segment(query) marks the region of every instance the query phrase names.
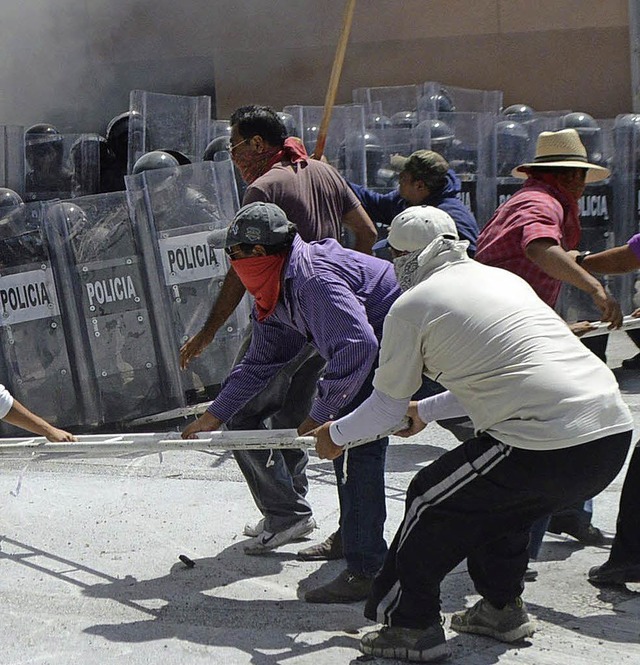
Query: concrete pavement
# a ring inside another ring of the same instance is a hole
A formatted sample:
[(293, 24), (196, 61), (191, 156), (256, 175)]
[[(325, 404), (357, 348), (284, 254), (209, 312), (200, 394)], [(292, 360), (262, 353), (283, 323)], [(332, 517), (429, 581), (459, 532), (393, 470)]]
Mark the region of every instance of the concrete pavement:
[[(307, 540), (259, 557), (246, 556), (242, 549), (244, 523), (260, 519), (231, 454), (170, 453), (129, 460), (75, 460), (48, 462), (3, 462), (0, 466), (0, 494), (3, 498), (0, 516), (0, 664), (34, 663), (50, 665), (100, 664), (195, 663), (315, 665), (349, 663), (359, 659), (358, 638), (373, 625), (362, 616), (362, 605), (308, 605), (301, 599), (305, 590), (333, 578), (342, 568), (341, 562), (296, 562), (295, 553), (302, 545), (326, 537), (337, 526), (337, 497), (331, 464), (312, 458), (309, 469), (311, 502), (320, 528)], [(628, 589), (598, 590), (586, 581), (587, 569), (607, 559), (607, 548), (583, 547), (573, 539), (548, 534), (536, 566), (539, 580), (527, 585), (524, 598), (540, 629), (533, 638), (516, 647), (447, 630), (455, 662), (466, 665), (514, 664), (569, 665), (616, 662), (622, 665), (640, 664), (640, 585), (628, 585)], [(388, 512), (387, 535), (390, 540), (402, 516), (404, 492), (416, 470), (456, 444), (453, 436), (432, 424), (420, 436), (410, 441), (395, 439), (389, 450), (387, 480)], [(451, 613), (477, 600), (463, 564), (446, 579), (443, 588), (443, 607), (447, 627)], [(623, 474), (596, 499), (594, 523), (612, 537)], [(620, 372), (621, 387), (640, 427), (640, 373)], [(621, 332), (610, 338), (609, 363), (613, 368), (636, 350)], [(197, 563), (190, 569), (178, 560), (182, 553)]]

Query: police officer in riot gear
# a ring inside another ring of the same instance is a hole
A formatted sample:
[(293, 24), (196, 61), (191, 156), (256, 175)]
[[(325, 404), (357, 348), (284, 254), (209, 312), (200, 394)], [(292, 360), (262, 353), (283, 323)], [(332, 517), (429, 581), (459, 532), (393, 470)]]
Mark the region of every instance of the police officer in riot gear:
[(518, 122), (509, 119), (501, 121), (496, 124), (496, 137), (497, 177), (510, 177), (512, 169), (518, 165), (525, 162), (528, 156), (528, 150), (530, 143), (529, 135), (524, 125)]
[(124, 191), (124, 176), (128, 173), (129, 141), (129, 136), (130, 132), (142, 132), (144, 128), (142, 116), (138, 112), (132, 111), (127, 111), (112, 118), (107, 125), (106, 132), (106, 138), (108, 146), (115, 159), (114, 167), (115, 177), (118, 181), (122, 181), (119, 189)]
[(25, 132), (25, 155), (29, 169), (25, 178), (26, 200), (45, 200), (53, 198), (67, 198), (71, 195), (72, 187), (72, 177), (71, 173), (64, 163), (64, 139), (58, 130), (52, 125), (45, 123), (38, 123), (28, 128)]

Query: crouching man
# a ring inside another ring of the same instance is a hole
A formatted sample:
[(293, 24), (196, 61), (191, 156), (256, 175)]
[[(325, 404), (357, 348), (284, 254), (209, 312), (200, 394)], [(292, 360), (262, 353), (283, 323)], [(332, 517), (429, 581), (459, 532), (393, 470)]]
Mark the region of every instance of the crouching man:
[[(352, 413), (317, 430), (317, 451), (322, 458), (335, 459), (343, 453), (343, 445), (398, 423), (408, 410), (410, 424), (402, 433), (405, 437), (420, 431), (428, 421), (469, 414), (476, 435), (417, 473), (407, 492), (405, 515), (366, 603), (365, 616), (384, 625), (362, 637), (361, 648), (365, 654), (427, 662), (449, 655), (440, 618), (440, 586), (444, 576), (466, 558), (470, 575), (481, 598), (472, 608), (452, 616), (453, 630), (487, 635), (509, 643), (531, 635), (535, 628), (520, 597), (528, 560), (527, 547), (530, 525), (539, 517), (599, 493), (611, 482), (623, 465), (631, 441), (632, 419), (610, 370), (585, 347), (550, 307), (543, 303), (526, 282), (510, 272), (477, 263), (466, 255), (466, 242), (458, 240), (455, 225), (446, 214), (429, 207), (411, 207), (393, 219), (388, 236), (400, 284), (404, 292), (393, 305), (385, 321), (378, 368), (374, 378), (372, 395)], [(419, 388), (423, 374), (443, 384), (449, 391), (411, 404), (410, 397)]]
[[(280, 207), (272, 203), (255, 202), (240, 208), (229, 228), (210, 235), (210, 244), (227, 250), (232, 267), (246, 288), (255, 297), (253, 334), (247, 354), (232, 370), (220, 393), (200, 418), (185, 428), (183, 438), (190, 438), (200, 431), (216, 430), (262, 390), (279, 369), (294, 359), (309, 342), (327, 363), (321, 376), (318, 368), (317, 394), (307, 418), (299, 425), (298, 432), (303, 434), (354, 409), (370, 394), (373, 372), (376, 366), (384, 318), (400, 292), (392, 266), (386, 261), (344, 248), (334, 239), (305, 243)], [(358, 448), (346, 463), (342, 458), (333, 462), (338, 484), (342, 543), (347, 569), (331, 582), (306, 594), (307, 603), (346, 603), (364, 600), (368, 595), (374, 574), (381, 568), (387, 548), (383, 533), (385, 518), (384, 466), (388, 438), (382, 437)], [(260, 554), (292, 541), (290, 532), (272, 533), (264, 531), (244, 548), (247, 554)]]

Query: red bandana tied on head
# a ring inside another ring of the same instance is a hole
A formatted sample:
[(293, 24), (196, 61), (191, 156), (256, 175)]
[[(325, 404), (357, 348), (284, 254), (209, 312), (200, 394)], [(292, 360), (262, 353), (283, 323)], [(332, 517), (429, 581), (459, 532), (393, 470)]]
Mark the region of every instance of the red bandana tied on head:
[(306, 162), (309, 158), (303, 143), (300, 139), (293, 137), (288, 137), (284, 143), (283, 148), (273, 147), (264, 152), (259, 155), (232, 155), (233, 161), (238, 168), (244, 181), (249, 185), (266, 172), (273, 166), (284, 159), (288, 159), (291, 163)]
[(279, 298), (281, 287), (281, 273), (287, 257), (287, 253), (237, 259), (230, 263), (245, 287), (255, 299), (258, 321), (262, 321), (272, 314), (276, 307)]

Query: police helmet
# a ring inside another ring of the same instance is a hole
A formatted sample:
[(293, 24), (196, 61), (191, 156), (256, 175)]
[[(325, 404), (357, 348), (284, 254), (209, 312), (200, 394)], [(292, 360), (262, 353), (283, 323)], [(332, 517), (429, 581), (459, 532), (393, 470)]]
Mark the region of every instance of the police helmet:
[(572, 112), (562, 117), (561, 122), (562, 128), (572, 128), (577, 131), (586, 150), (589, 161), (598, 164), (604, 161), (602, 153), (602, 136), (601, 129), (596, 121), (590, 114), (582, 112)]
[(417, 113), (414, 111), (400, 111), (393, 114), (390, 119), (392, 126), (398, 128), (412, 128), (416, 125), (417, 121)]
[(505, 118), (520, 123), (529, 121), (534, 119), (535, 115), (533, 108), (525, 104), (514, 104), (507, 107), (501, 111), (501, 115)]
[(59, 131), (52, 125), (47, 123), (37, 123), (28, 128), (25, 132), (25, 144), (27, 147), (47, 143), (57, 143), (62, 142), (63, 138)]
[(298, 131), (294, 116), (287, 112), (279, 111), (277, 115), (284, 125), (286, 129), (287, 136), (298, 136)]
[(183, 153), (177, 150), (162, 148), (158, 149), (172, 156), (177, 160), (179, 165), (182, 166), (187, 165), (192, 163), (190, 159)]
[(372, 129), (385, 129), (391, 126), (391, 120), (387, 116), (380, 114), (376, 113), (372, 113), (367, 116), (366, 123), (366, 127)]
[[(216, 161), (223, 157), (221, 153), (225, 153), (224, 158), (229, 159), (230, 157), (230, 150), (229, 152), (230, 143), (228, 135), (223, 135), (215, 138), (207, 145), (203, 154), (203, 161)], [(220, 157), (216, 157), (219, 153)]]
[(0, 187), (0, 215), (2, 215), (8, 211), (9, 211), (24, 204), (22, 198), (14, 191), (8, 188)]
[(127, 111), (116, 116), (109, 121), (106, 130), (106, 139), (110, 148), (118, 159), (122, 160), (126, 160), (128, 153), (129, 130), (131, 125), (132, 131), (142, 132), (144, 128), (144, 124), (142, 116), (138, 111)]
[(438, 113), (450, 113), (455, 111), (456, 109), (454, 102), (446, 88), (441, 88), (436, 92), (432, 92), (428, 97), (428, 104), (429, 110)]
[(159, 150), (156, 150), (143, 154), (135, 163), (132, 170), (132, 174), (138, 174), (150, 170), (178, 167), (179, 163), (175, 157), (167, 152)]

